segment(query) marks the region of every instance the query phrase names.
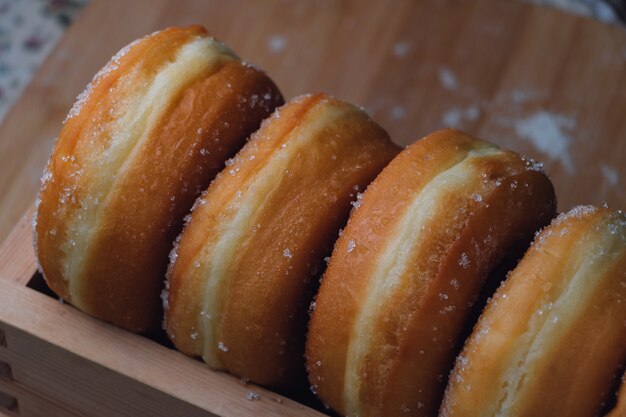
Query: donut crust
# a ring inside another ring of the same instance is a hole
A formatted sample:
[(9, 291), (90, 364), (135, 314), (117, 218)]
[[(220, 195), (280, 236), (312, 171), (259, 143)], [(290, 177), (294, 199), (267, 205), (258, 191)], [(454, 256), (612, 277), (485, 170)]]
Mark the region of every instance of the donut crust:
[(299, 379), (305, 381), (303, 355), (308, 306), (312, 299), (323, 258), (330, 250), (339, 229), (346, 221), (351, 207), (350, 200), (374, 178), (399, 150), (389, 139), (387, 133), (357, 107), (322, 94), (298, 97), (276, 111), (221, 173), (198, 202), (173, 254), (169, 274), (169, 294), (165, 294), (167, 333), (178, 349), (190, 355), (201, 356), (213, 369), (226, 370), (262, 385), (285, 389)]
[(224, 161), (238, 150), (266, 116), (282, 103), (282, 97), (276, 86), (264, 73), (241, 62), (232, 51), (214, 39), (200, 25), (186, 28), (169, 28), (136, 41), (120, 51), (95, 77), (69, 113), (46, 168), (38, 201), (34, 227), (37, 258), (46, 281), (54, 292), (87, 313), (133, 331), (148, 331), (159, 327), (163, 315), (159, 295), (162, 287), (172, 242), (181, 229), (183, 218), (200, 192), (206, 187), (223, 166)]
[(448, 386), (440, 415), (444, 417), (463, 416), (568, 416), (572, 417), (598, 415), (615, 383), (615, 376), (626, 362), (626, 217), (622, 212), (590, 206), (580, 206), (557, 218), (537, 236), (532, 246), (490, 301), (457, 361)]
[(306, 354), (310, 382), (321, 399), (340, 414), (350, 416), (435, 415), (439, 406), (454, 353), (470, 305), (474, 302), (487, 275), (511, 248), (530, 241), (534, 232), (549, 221), (555, 210), (554, 190), (548, 178), (539, 170), (534, 162), (454, 130), (442, 130), (434, 133), (408, 147), (391, 162), (368, 188), (336, 244), (316, 300), (316, 307), (310, 322)]

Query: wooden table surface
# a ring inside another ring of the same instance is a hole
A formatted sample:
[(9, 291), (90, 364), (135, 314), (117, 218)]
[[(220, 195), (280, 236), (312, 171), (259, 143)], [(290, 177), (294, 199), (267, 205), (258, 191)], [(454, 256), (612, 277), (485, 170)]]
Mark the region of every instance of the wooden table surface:
[(299, 0), (235, 1), (93, 0), (64, 36), (0, 126), (0, 241), (35, 198), (41, 173), (61, 124), (73, 101), (92, 76), (117, 50), (137, 37), (166, 26), (200, 23), (238, 52), (243, 59), (266, 69), (288, 98), (307, 92), (325, 91), (362, 105), (387, 129), (397, 143), (408, 144), (430, 132), (451, 125), (542, 161), (556, 186), (560, 211), (579, 203), (606, 203), (626, 209), (626, 33), (625, 29), (574, 16), (559, 11), (514, 0), (408, 0), (392, 2), (368, 1)]

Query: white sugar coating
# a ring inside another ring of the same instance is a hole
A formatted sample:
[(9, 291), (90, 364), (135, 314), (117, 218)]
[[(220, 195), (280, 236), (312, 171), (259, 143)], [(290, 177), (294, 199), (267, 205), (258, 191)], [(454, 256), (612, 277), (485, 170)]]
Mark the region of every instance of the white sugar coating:
[(198, 336), (198, 332), (192, 332), (190, 335), (191, 339), (196, 340)]
[(289, 248), (285, 248), (283, 252), (283, 256), (290, 259), (292, 258), (292, 254)]
[(235, 164), (236, 161), (235, 158), (230, 158), (225, 161), (225, 165), (227, 166), (231, 166)]
[[(169, 262), (166, 273), (164, 283), (166, 291), (169, 289), (171, 276), (175, 263), (175, 262), (178, 257), (178, 250), (180, 241), (182, 237), (182, 233), (175, 238), (172, 248), (168, 256), (170, 262)], [(164, 304), (165, 306), (165, 299)]]
[(439, 298), (442, 300), (446, 300), (450, 297), (447, 294), (443, 293), (439, 293)]
[(331, 258), (327, 256), (327, 257), (324, 258), (324, 262), (327, 264), (329, 263)]
[(522, 160), (525, 162), (526, 169), (532, 171), (536, 171), (544, 173), (543, 172), (543, 163), (537, 161), (532, 158), (528, 157), (524, 155), (521, 155)]
[(313, 313), (311, 312), (315, 311), (316, 307), (316, 301), (312, 301), (310, 304), (309, 309), (309, 313)]
[(477, 202), (481, 202), (482, 200), (482, 196), (480, 194), (474, 193), (475, 194), (471, 194), (473, 195), (471, 196), (473, 200)]
[(97, 85), (102, 78), (109, 75), (109, 74), (118, 69), (119, 62), (130, 50), (134, 46), (146, 38), (153, 35), (148, 35), (148, 36), (138, 39), (129, 44), (120, 50), (111, 59), (101, 70), (97, 72), (91, 81), (86, 87), (85, 90), (78, 95), (75, 102), (70, 110), (63, 123), (64, 124), (70, 119), (78, 115), (87, 101), (95, 85)]
[(575, 218), (580, 219), (587, 215), (593, 214), (593, 213), (597, 212), (597, 207), (590, 205), (580, 205), (573, 208), (569, 211), (564, 213), (560, 213), (557, 218), (552, 221), (552, 224), (557, 225), (561, 224), (564, 221), (571, 218)]
[(246, 395), (247, 400), (253, 401), (260, 400), (261, 396), (257, 393), (250, 391), (249, 391)]
[(460, 284), (458, 280), (453, 278), (450, 282), (453, 288), (458, 290), (460, 288)]
[(350, 240), (348, 243), (347, 252), (349, 253), (353, 251), (356, 246), (355, 242), (354, 240)]
[(224, 345), (224, 343), (220, 341), (218, 344), (218, 349), (219, 349), (224, 352), (228, 352), (229, 350), (229, 348), (228, 347)]
[(169, 307), (169, 290), (166, 288), (162, 290), (160, 296), (162, 301), (163, 309), (166, 311), (168, 311)]
[(209, 152), (206, 148), (201, 148), (199, 152), (202, 156), (206, 156), (206, 155), (210, 154), (210, 150)]
[(465, 269), (466, 269), (469, 267), (470, 261), (468, 256), (467, 253), (463, 252), (458, 262), (461, 267)]
[(523, 119), (515, 120), (514, 126), (517, 136), (523, 139), (529, 140), (536, 149), (552, 159), (560, 162), (565, 170), (570, 174), (575, 172), (575, 167), (569, 149), (572, 140), (569, 133), (575, 129), (576, 125), (575, 119), (566, 116), (545, 111), (539, 111)]
[(53, 178), (52, 172), (50, 170), (50, 163), (48, 163), (45, 168), (43, 174), (41, 178), (41, 185), (42, 189), (45, 189), (47, 185)]
[(440, 67), (438, 70), (438, 76), (440, 84), (446, 89), (451, 91), (455, 91), (458, 89), (459, 85), (458, 81), (454, 72), (450, 69), (446, 67)]
[(400, 41), (398, 42), (397, 42), (393, 45), (392, 52), (394, 56), (399, 58), (403, 57), (407, 55), (411, 48), (411, 44), (407, 41)]
[(357, 198), (355, 201), (351, 202), (354, 208), (359, 208), (361, 205), (361, 199), (363, 198), (363, 194), (359, 192), (358, 191), (356, 197)]
[(272, 53), (278, 53), (282, 52), (285, 48), (287, 44), (287, 38), (282, 35), (275, 34), (268, 37), (267, 46), (268, 50)]

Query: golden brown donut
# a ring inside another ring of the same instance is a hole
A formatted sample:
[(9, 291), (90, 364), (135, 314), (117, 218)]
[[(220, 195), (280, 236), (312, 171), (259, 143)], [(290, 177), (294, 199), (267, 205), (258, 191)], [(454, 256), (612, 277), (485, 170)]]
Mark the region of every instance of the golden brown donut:
[(170, 28), (138, 40), (121, 50), (94, 78), (69, 113), (44, 174), (34, 227), (37, 257), (48, 285), (61, 297), (88, 313), (135, 332), (159, 327), (162, 315), (160, 295), (172, 242), (182, 227), (182, 220), (199, 194), (223, 166), (225, 160), (243, 146), (246, 138), (282, 100), (279, 90), (264, 73), (240, 61), (227, 47), (210, 37), (201, 26), (193, 26), (186, 28)]
[(355, 106), (321, 94), (299, 97), (276, 111), (221, 173), (199, 200), (172, 256), (169, 274), (169, 293), (164, 294), (167, 332), (178, 349), (190, 355), (200, 356), (214, 369), (226, 370), (262, 385), (285, 388), (300, 375), (304, 381), (303, 352), (307, 313), (317, 272), (323, 257), (330, 249), (339, 229), (348, 218), (351, 197), (371, 181), (399, 150), (389, 139), (386, 132)]
[(626, 359), (626, 216), (621, 212), (581, 205), (566, 214), (562, 214), (537, 236), (532, 246), (490, 301), (457, 361), (448, 386), (441, 412), (441, 417), (470, 416), (518, 416), (585, 417), (597, 415), (615, 383), (615, 376)]
[(626, 417), (626, 371), (621, 378), (621, 384), (617, 394), (617, 401), (616, 405), (606, 417)]
[(317, 297), (308, 332), (306, 356), (310, 382), (322, 400), (344, 416), (431, 416), (436, 414), (468, 311), (475, 301), (488, 273), (512, 247), (530, 241), (535, 230), (548, 222), (554, 214), (555, 202), (553, 187), (536, 163), (455, 130), (444, 130), (433, 133), (405, 149), (382, 172), (368, 188), (336, 244)]

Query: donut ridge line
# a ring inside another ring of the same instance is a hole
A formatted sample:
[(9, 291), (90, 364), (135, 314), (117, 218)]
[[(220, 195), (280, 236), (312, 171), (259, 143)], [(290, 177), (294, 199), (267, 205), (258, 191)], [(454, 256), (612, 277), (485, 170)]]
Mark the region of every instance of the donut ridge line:
[[(349, 213), (351, 196), (368, 183), (398, 151), (382, 128), (357, 107), (323, 94), (300, 96), (279, 109), (264, 122), (248, 143), (226, 166), (199, 201), (173, 255), (169, 275), (169, 292), (163, 296), (167, 307), (165, 328), (179, 350), (194, 356), (202, 356), (213, 369), (223, 369), (266, 386), (287, 387), (297, 368), (304, 382), (304, 366), (300, 366), (308, 306), (312, 297), (308, 289), (320, 262)], [(294, 357), (291, 362), (280, 358)]]
[[(112, 136), (113, 143), (109, 151), (104, 155), (111, 154), (111, 168), (105, 168), (110, 164), (105, 162), (93, 174), (93, 181), (106, 184), (105, 177), (122, 177), (132, 166), (136, 155), (151, 137), (150, 132), (154, 127), (155, 122), (168, 109), (170, 100), (186, 87), (189, 81), (202, 73), (217, 72), (224, 62), (223, 48), (218, 48), (212, 38), (198, 38), (182, 46), (174, 61), (158, 73), (153, 82), (146, 91), (137, 93), (138, 106), (134, 106), (132, 102), (128, 103), (127, 109), (135, 109), (136, 113), (127, 111), (111, 125), (111, 131), (130, 130), (129, 135), (121, 134)], [(82, 287), (76, 278), (81, 275), (81, 265), (87, 258), (86, 253), (75, 253), (74, 248), (88, 248), (92, 233), (97, 233), (102, 217), (106, 214), (108, 199), (115, 198), (117, 182), (113, 180), (108, 187), (99, 191), (100, 201), (95, 212), (86, 209), (80, 217), (68, 225), (68, 233), (76, 237), (64, 245), (64, 252), (69, 254), (70, 261), (66, 263), (68, 269), (63, 272), (63, 276), (70, 277), (68, 284), (70, 293), (74, 294), (71, 301), (79, 308), (85, 309), (81, 296)], [(119, 166), (115, 173), (112, 166)], [(128, 137), (136, 139), (129, 141)]]
[(89, 314), (133, 331), (153, 330), (159, 326), (161, 311), (158, 294), (167, 265), (167, 254), (187, 212), (200, 192), (218, 172), (219, 165), (236, 151), (274, 108), (283, 102), (280, 92), (265, 74), (240, 61), (228, 48), (214, 39), (200, 25), (184, 28), (168, 28), (135, 41), (116, 54), (80, 95), (69, 113), (44, 172), (33, 225), (37, 261), (50, 288), (63, 298)]
[[(472, 162), (483, 157), (488, 158), (497, 155), (502, 155), (503, 151), (494, 147), (487, 146), (478, 150), (469, 150), (464, 157), (440, 172), (426, 184), (407, 206), (404, 215), (398, 222), (390, 240), (393, 244), (387, 246), (373, 275), (366, 299), (361, 303), (359, 312), (352, 331), (353, 335), (348, 350), (346, 370), (345, 398), (349, 416), (358, 414), (359, 391), (362, 371), (360, 366), (368, 355), (368, 345), (364, 346), (354, 342), (370, 339), (376, 330), (376, 324), (380, 319), (381, 309), (375, 307), (385, 304), (398, 303), (398, 299), (393, 299), (394, 293), (398, 286), (406, 286), (413, 277), (406, 272), (410, 265), (407, 259), (410, 254), (420, 250), (420, 246), (430, 244), (414, 237), (425, 227), (438, 210), (442, 196), (462, 192), (469, 182), (474, 182), (475, 175), (479, 175), (477, 168), (472, 166)], [(468, 169), (475, 174), (468, 174)]]
[[(457, 361), (448, 385), (441, 411), (443, 417), (462, 416), (478, 413), (487, 416), (520, 416), (537, 414), (579, 416), (591, 415), (598, 412), (613, 382), (613, 375), (626, 360), (626, 314), (622, 305), (626, 300), (626, 217), (621, 212), (590, 206), (580, 206), (561, 215), (539, 234), (529, 251), (490, 301)], [(492, 381), (490, 389), (480, 385), (479, 379), (487, 377)], [(623, 328), (619, 337), (620, 316)]]

